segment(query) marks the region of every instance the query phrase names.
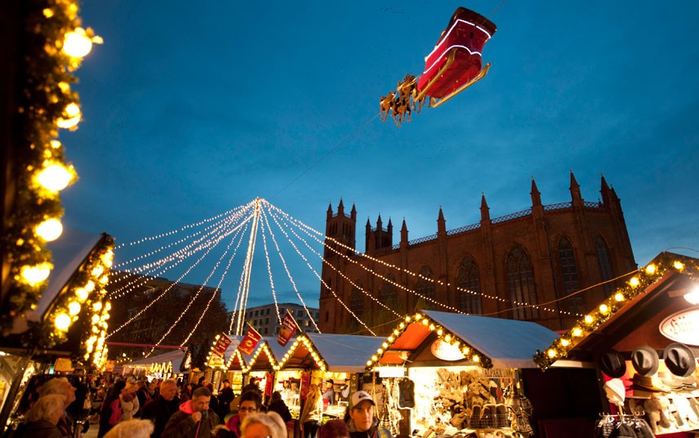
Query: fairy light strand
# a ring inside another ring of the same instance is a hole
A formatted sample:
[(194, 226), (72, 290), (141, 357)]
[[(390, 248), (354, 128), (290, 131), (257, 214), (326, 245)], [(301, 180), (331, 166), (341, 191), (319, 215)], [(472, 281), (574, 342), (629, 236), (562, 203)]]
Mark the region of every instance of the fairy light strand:
[(282, 322), (278, 304), (271, 267), (270, 259), (267, 246), (267, 241), (266, 237), (265, 228), (270, 225), (264, 219), (261, 225), (263, 241), (263, 248), (264, 250), (267, 268), (271, 291), (272, 293), (274, 305), (278, 323), (281, 324)]
[[(216, 291), (221, 290), (221, 285), (225, 278), (233, 261), (242, 242), (244, 233), (238, 232), (231, 240), (224, 253), (220, 259), (223, 259), (237, 238), (238, 242), (231, 256), (229, 257), (228, 262), (220, 278), (216, 287)], [(184, 346), (189, 340), (196, 330), (202, 321), (204, 317), (215, 297), (217, 293), (214, 293), (207, 304), (206, 309), (202, 313), (193, 328), (185, 339), (185, 340), (180, 343), (180, 347)], [(238, 235), (240, 238), (238, 239)]]
[(209, 253), (216, 245), (210, 245), (204, 254), (194, 263), (174, 282), (168, 286), (164, 292), (151, 302), (135, 315), (119, 327), (107, 335), (107, 339), (117, 333), (136, 319), (168, 293), (171, 290), (184, 278), (188, 275), (190, 271), (200, 263)]
[[(316, 322), (303, 299), (289, 270), (284, 257), (277, 242), (275, 235), (271, 230), (272, 229), (268, 227), (272, 239), (278, 254), (288, 278), (293, 287), (294, 290), (309, 318), (318, 332), (321, 333), (321, 332)], [(296, 251), (301, 256), (308, 266), (312, 268), (308, 262), (303, 256), (285, 232), (280, 228), (285, 235), (287, 239)], [(262, 209), (262, 215), (264, 220), (268, 220), (267, 219), (264, 209)], [(269, 205), (268, 201), (264, 201), (264, 205)]]
[[(309, 243), (295, 232), (291, 227), (287, 226), (287, 229), (311, 251), (320, 259), (324, 262), (329, 266), (355, 288), (360, 291), (366, 296), (396, 316), (401, 317), (403, 316), (383, 303), (377, 298), (360, 286), (356, 284), (348, 277), (342, 272), (333, 265), (327, 262), (320, 253), (313, 248)], [(270, 214), (273, 218), (274, 218), (274, 214)]]

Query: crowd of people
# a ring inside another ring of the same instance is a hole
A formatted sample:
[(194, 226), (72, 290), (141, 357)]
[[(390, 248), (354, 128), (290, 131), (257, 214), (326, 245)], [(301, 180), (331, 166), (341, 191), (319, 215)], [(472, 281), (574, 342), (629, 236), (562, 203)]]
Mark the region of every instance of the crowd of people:
[[(46, 376), (36, 376), (29, 382), (20, 402), (18, 412), (23, 420), (11, 435), (15, 438), (75, 438), (92, 425), (98, 428), (98, 438), (147, 438), (294, 438), (294, 420), (281, 392), (274, 392), (263, 404), (263, 395), (254, 378), (243, 389), (242, 393), (236, 397), (230, 383), (225, 379), (217, 395), (213, 395), (213, 386), (202, 378), (195, 384), (180, 385), (173, 379), (149, 381), (145, 379), (123, 378), (110, 381), (100, 378), (93, 379)], [(305, 438), (391, 438), (390, 433), (381, 427), (375, 415), (375, 402), (367, 392), (359, 391), (352, 394), (350, 407), (344, 419), (331, 420), (321, 425), (324, 395), (318, 385), (312, 384), (303, 403), (298, 422), (300, 434)]]

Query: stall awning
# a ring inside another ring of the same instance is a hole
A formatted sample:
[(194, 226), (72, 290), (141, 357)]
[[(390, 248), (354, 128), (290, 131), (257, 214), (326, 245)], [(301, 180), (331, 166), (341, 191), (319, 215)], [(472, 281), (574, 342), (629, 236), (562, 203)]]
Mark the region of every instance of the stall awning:
[[(532, 357), (536, 350), (548, 345), (557, 337), (556, 333), (538, 324), (531, 322), (434, 311), (419, 311), (416, 315), (408, 317), (398, 325), (381, 347), (366, 365), (370, 366), (401, 365), (408, 361), (412, 361), (420, 357), (435, 364), (439, 363), (470, 362), (479, 364), (484, 367), (507, 368), (536, 368)], [(433, 346), (436, 342), (444, 352), (456, 354), (452, 361), (440, 359)]]
[(142, 359), (125, 364), (121, 364), (126, 374), (129, 370), (138, 369), (146, 369), (150, 372), (156, 372), (166, 374), (176, 374), (180, 372), (180, 367), (185, 355), (185, 351), (181, 350), (175, 350), (155, 356)]
[(251, 360), (248, 366), (248, 371), (273, 371), (278, 364), (283, 358), (290, 345), (283, 347), (278, 343), (275, 337), (262, 337), (252, 354)]
[(365, 371), (367, 357), (380, 346), (383, 340), (377, 337), (333, 334), (305, 333), (295, 339), (285, 356), (286, 360), (282, 361), (282, 369), (319, 369), (334, 372), (356, 373)]

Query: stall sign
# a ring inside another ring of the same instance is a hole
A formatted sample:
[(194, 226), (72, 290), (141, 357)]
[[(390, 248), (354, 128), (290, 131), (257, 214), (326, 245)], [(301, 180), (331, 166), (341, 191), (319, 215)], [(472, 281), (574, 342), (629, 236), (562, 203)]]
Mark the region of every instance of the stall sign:
[(242, 340), (239, 346), (238, 345), (238, 350), (247, 355), (250, 355), (261, 338), (261, 335), (251, 326)]
[(58, 358), (55, 362), (54, 367), (54, 371), (57, 372), (70, 372), (74, 371), (73, 365), (71, 360), (67, 358)]
[(493, 369), (483, 369), (482, 371), (483, 377), (492, 379), (501, 378), (507, 378), (514, 379), (514, 369), (492, 368)]
[(232, 342), (231, 338), (230, 338), (224, 333), (222, 333), (217, 340), (213, 348), (213, 353), (214, 353), (222, 357), (224, 356), (225, 352), (228, 347)]
[(699, 346), (699, 306), (693, 308), (684, 310), (671, 315), (664, 319), (659, 326), (659, 330), (662, 335), (671, 340), (688, 345)]
[(288, 308), (284, 317), (281, 324), (278, 335), (277, 340), (282, 347), (286, 346), (289, 341), (295, 333), (298, 327), (293, 315), (291, 315)]
[(463, 360), (466, 358), (459, 349), (458, 347), (452, 344), (448, 343), (441, 339), (437, 339), (431, 346), (431, 352), (436, 358), (447, 361), (456, 361)]

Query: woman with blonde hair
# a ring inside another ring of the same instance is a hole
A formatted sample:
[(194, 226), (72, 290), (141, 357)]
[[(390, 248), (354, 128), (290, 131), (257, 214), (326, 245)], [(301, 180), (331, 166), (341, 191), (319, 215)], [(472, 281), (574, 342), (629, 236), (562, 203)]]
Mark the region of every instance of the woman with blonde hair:
[(124, 389), (120, 395), (120, 404), (122, 413), (120, 421), (124, 421), (131, 420), (141, 407), (136, 393), (138, 391), (139, 387), (136, 381), (132, 379), (128, 379)]
[(149, 420), (130, 419), (132, 420), (122, 421), (112, 428), (103, 438), (146, 438), (150, 437), (154, 430), (154, 424)]
[(299, 420), (304, 438), (316, 438), (322, 417), (323, 405), (320, 389), (317, 384), (311, 384)]
[(287, 431), (286, 426), (281, 417), (275, 412), (269, 412), (267, 413), (262, 413), (252, 414), (246, 417), (241, 426), (242, 438), (287, 438)]
[(28, 438), (61, 438), (63, 435), (57, 425), (63, 415), (66, 396), (57, 394), (51, 394), (40, 397), (26, 415), (27, 422), (23, 427), (23, 434), (19, 435)]

